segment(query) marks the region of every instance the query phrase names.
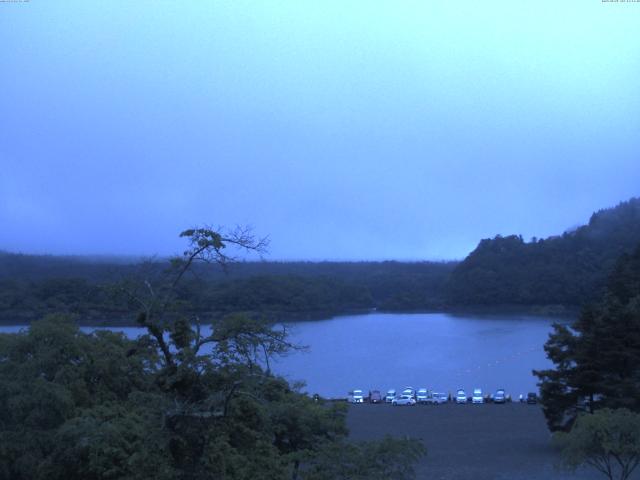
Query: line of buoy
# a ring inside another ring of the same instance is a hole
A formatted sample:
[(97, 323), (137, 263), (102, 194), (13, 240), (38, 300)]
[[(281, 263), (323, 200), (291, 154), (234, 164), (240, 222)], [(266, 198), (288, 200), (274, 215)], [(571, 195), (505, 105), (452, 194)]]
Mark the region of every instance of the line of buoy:
[[(505, 363), (510, 360), (531, 352), (539, 350), (539, 346), (535, 346), (528, 349), (518, 351), (510, 355), (496, 360), (492, 362), (487, 363), (486, 367), (491, 367), (497, 365), (502, 362)], [(465, 370), (458, 370), (452, 374), (455, 376), (460, 376), (466, 374), (472, 373), (473, 369), (477, 370), (481, 369), (485, 365), (476, 365), (478, 366), (468, 368)]]

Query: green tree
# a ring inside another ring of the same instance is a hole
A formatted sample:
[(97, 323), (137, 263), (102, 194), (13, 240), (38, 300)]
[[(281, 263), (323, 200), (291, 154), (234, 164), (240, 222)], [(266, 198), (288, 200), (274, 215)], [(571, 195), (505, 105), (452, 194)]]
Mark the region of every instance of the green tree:
[[(71, 317), (53, 316), (32, 324), (28, 331), (12, 335), (0, 335), (0, 478), (14, 480), (48, 478), (99, 478), (88, 473), (93, 470), (86, 462), (92, 463), (95, 455), (79, 455), (83, 451), (109, 444), (108, 450), (112, 458), (127, 457), (133, 452), (126, 446), (144, 444), (160, 423), (158, 411), (149, 409), (149, 397), (154, 395), (153, 381), (148, 369), (155, 361), (155, 353), (139, 343), (126, 339), (123, 335), (104, 331), (89, 335), (81, 332)], [(125, 465), (121, 468), (115, 464), (111, 467), (127, 478)], [(152, 448), (144, 451), (150, 463), (155, 456)], [(100, 424), (108, 430), (96, 428), (98, 418), (106, 418), (110, 420)], [(154, 466), (164, 465), (162, 461), (149, 464), (148, 472), (155, 472)], [(126, 434), (122, 442), (116, 441), (116, 432)], [(85, 472), (86, 475), (67, 475), (68, 471)], [(128, 474), (142, 470), (131, 465)], [(65, 456), (61, 453), (64, 446), (70, 447)], [(130, 427), (137, 422), (137, 428)]]
[(578, 319), (570, 326), (556, 325), (545, 346), (548, 358), (554, 362), (556, 368), (533, 372), (538, 376), (543, 407), (549, 426), (552, 430), (569, 429), (580, 411), (593, 412), (599, 408), (628, 408), (634, 411), (640, 411), (640, 246), (633, 254), (623, 255), (619, 260), (609, 280), (607, 291), (600, 303), (585, 309)]
[(423, 452), (419, 443), (388, 439), (381, 443), (354, 444), (348, 441), (344, 406), (315, 402), (269, 371), (269, 358), (298, 347), (289, 343), (285, 331), (260, 318), (237, 314), (214, 320), (205, 328), (176, 292), (196, 261), (226, 265), (231, 258), (224, 249), (229, 245), (259, 251), (265, 243), (256, 240), (244, 229), (227, 235), (207, 228), (184, 231), (190, 246), (182, 257), (173, 260), (168, 271), (147, 270), (120, 288), (147, 333), (134, 340), (112, 332), (83, 333), (69, 316), (54, 316), (35, 323), (26, 332), (0, 335), (0, 479), (18, 480), (133, 479), (192, 480), (216, 478), (237, 480), (309, 478), (336, 467), (336, 459), (343, 463), (341, 479), (350, 471), (377, 478), (395, 473), (411, 479), (411, 465)]
[[(215, 263), (225, 268), (232, 258), (225, 250), (228, 246), (250, 251), (263, 252), (266, 240), (257, 240), (245, 228), (225, 234), (209, 228), (197, 228), (182, 232), (181, 236), (188, 239), (189, 247), (181, 257), (173, 259), (171, 269), (154, 283), (144, 277), (137, 291), (125, 290), (132, 302), (139, 305), (138, 322), (147, 328), (151, 341), (162, 354), (158, 385), (177, 407), (166, 415), (166, 425), (173, 436), (169, 446), (174, 466), (180, 471), (188, 471), (190, 478), (205, 477), (213, 472), (232, 478), (264, 478), (265, 472), (277, 479), (290, 470), (293, 479), (311, 462), (321, 464), (334, 461), (323, 454), (330, 444), (340, 443), (345, 445), (344, 451), (361, 456), (361, 450), (347, 443), (343, 409), (313, 402), (270, 374), (269, 358), (300, 347), (288, 343), (286, 329), (276, 329), (264, 319), (237, 314), (211, 320), (211, 332), (203, 334), (198, 316), (187, 318), (179, 314), (185, 305), (177, 298), (176, 290), (196, 262)], [(389, 454), (384, 471), (416, 460), (399, 449), (397, 454)], [(385, 446), (394, 446), (394, 440), (387, 438)], [(211, 454), (226, 450), (226, 455)]]
[(618, 410), (603, 409), (591, 414), (580, 415), (569, 433), (557, 432), (554, 436), (555, 443), (561, 448), (563, 464), (570, 469), (575, 470), (578, 466), (587, 465), (593, 467), (611, 480), (617, 479), (627, 480), (640, 463), (640, 415), (623, 408)]

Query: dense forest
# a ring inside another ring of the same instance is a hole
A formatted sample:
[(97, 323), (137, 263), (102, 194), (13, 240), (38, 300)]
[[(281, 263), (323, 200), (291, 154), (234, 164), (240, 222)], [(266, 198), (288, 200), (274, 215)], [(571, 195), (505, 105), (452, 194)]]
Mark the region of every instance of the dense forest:
[[(63, 480), (134, 479), (192, 480), (213, 478), (283, 480), (355, 480), (375, 478), (414, 478), (413, 464), (426, 453), (421, 440), (384, 438), (378, 441), (349, 442), (346, 421), (347, 405), (310, 397), (270, 372), (270, 359), (299, 348), (288, 340), (286, 331), (262, 320), (236, 314), (214, 319), (209, 332), (203, 335), (198, 322), (192, 323), (177, 290), (196, 261), (225, 258), (220, 234), (210, 230), (189, 231), (190, 247), (182, 258), (176, 258), (158, 279), (132, 279), (125, 287), (131, 299), (131, 312), (146, 333), (133, 340), (112, 331), (82, 332), (72, 317), (52, 314), (16, 334), (0, 334), (0, 480), (58, 479)], [(257, 249), (252, 240), (237, 242), (244, 247)]]
[[(640, 244), (640, 199), (632, 199), (617, 206), (593, 214), (588, 224), (558, 236), (528, 241), (516, 235), (481, 240), (476, 249), (462, 262), (236, 262), (223, 271), (194, 266), (193, 273), (182, 285), (178, 293), (184, 310), (213, 317), (233, 312), (258, 313), (273, 318), (324, 318), (336, 314), (368, 311), (427, 311), (466, 308), (483, 308), (512, 307), (524, 309), (553, 306), (546, 311), (576, 308), (598, 297), (617, 259)], [(169, 266), (169, 260), (160, 258), (145, 260), (134, 258), (34, 256), (0, 252), (0, 322), (27, 322), (53, 312), (76, 314), (84, 322), (131, 322), (129, 300), (121, 294), (122, 283), (143, 276), (160, 277)]]
[[(194, 266), (194, 273), (181, 285), (179, 296), (187, 310), (217, 316), (231, 312), (261, 313), (270, 317), (321, 318), (341, 313), (364, 311), (376, 308), (385, 311), (442, 309), (444, 304), (446, 279), (455, 266), (453, 262), (239, 262), (231, 265), (224, 271)], [(0, 322), (30, 321), (52, 312), (76, 314), (85, 321), (133, 321), (126, 316), (130, 306), (126, 297), (119, 294), (123, 282), (142, 276), (160, 277), (170, 264), (162, 258), (148, 261), (101, 258), (38, 256), (1, 253), (0, 258)]]
[(633, 250), (640, 242), (640, 199), (635, 198), (620, 204), (614, 208), (599, 211), (593, 214), (588, 224), (558, 236), (526, 242), (521, 236), (514, 235), (482, 240), (474, 251), (453, 270), (447, 286), (449, 304), (455, 305), (553, 305), (578, 306), (589, 303), (599, 296), (613, 267), (620, 256)]

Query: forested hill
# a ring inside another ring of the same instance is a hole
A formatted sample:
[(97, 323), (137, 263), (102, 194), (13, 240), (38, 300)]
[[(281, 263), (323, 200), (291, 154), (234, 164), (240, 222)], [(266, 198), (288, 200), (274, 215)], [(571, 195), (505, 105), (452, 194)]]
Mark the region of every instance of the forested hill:
[[(598, 297), (617, 259), (640, 245), (640, 199), (632, 199), (615, 207), (594, 213), (588, 224), (559, 236), (527, 242), (515, 235), (482, 240), (474, 251), (462, 262), (241, 262), (232, 264), (226, 273), (218, 268), (195, 267), (193, 279), (185, 282), (178, 293), (179, 299), (193, 311), (220, 314), (238, 311), (263, 313), (276, 318), (318, 318), (374, 308), (383, 311), (424, 311), (462, 308), (529, 307), (556, 305), (578, 307)], [(53, 312), (74, 313), (86, 321), (125, 319), (130, 305), (113, 293), (118, 282), (155, 269), (155, 274), (168, 267), (167, 259), (157, 259), (145, 265), (135, 258), (31, 256), (0, 252), (0, 322), (30, 321)]]
[[(376, 308), (385, 311), (442, 309), (444, 304), (444, 286), (450, 273), (455, 266), (455, 262), (241, 262), (230, 265), (226, 273), (215, 266), (193, 268), (197, 274), (184, 283), (179, 292), (179, 299), (194, 312), (216, 315), (239, 311), (260, 313), (277, 318), (321, 318), (339, 314)], [(77, 314), (84, 322), (107, 321), (127, 321), (129, 307), (122, 297), (114, 294), (117, 284), (125, 279), (139, 277), (143, 272), (152, 278), (168, 267), (167, 260), (160, 259), (144, 264), (132, 259), (123, 259), (18, 255), (0, 252), (0, 322), (28, 322), (49, 313), (61, 312)]]
[(482, 240), (474, 251), (453, 270), (447, 286), (449, 302), (456, 305), (481, 306), (510, 305), (554, 305), (577, 306), (589, 303), (598, 297), (618, 258), (640, 245), (640, 198), (634, 198), (613, 208), (601, 210), (591, 216), (588, 224), (561, 235), (527, 242), (520, 236), (514, 235)]

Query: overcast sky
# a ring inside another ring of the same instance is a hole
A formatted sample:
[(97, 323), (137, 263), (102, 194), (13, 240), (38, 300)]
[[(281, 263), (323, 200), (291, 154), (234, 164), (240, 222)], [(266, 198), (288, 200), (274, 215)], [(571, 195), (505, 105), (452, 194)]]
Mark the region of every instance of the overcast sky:
[(24, 3), (0, 3), (0, 249), (36, 253), (167, 254), (182, 250), (177, 234), (189, 226), (249, 224), (271, 240), (269, 259), (461, 259), (483, 238), (512, 233), (543, 238), (587, 221), (593, 211), (640, 194), (640, 3), (608, 3), (597, 0), (516, 2), (466, 1), (212, 1), (77, 1), (32, 0)]

